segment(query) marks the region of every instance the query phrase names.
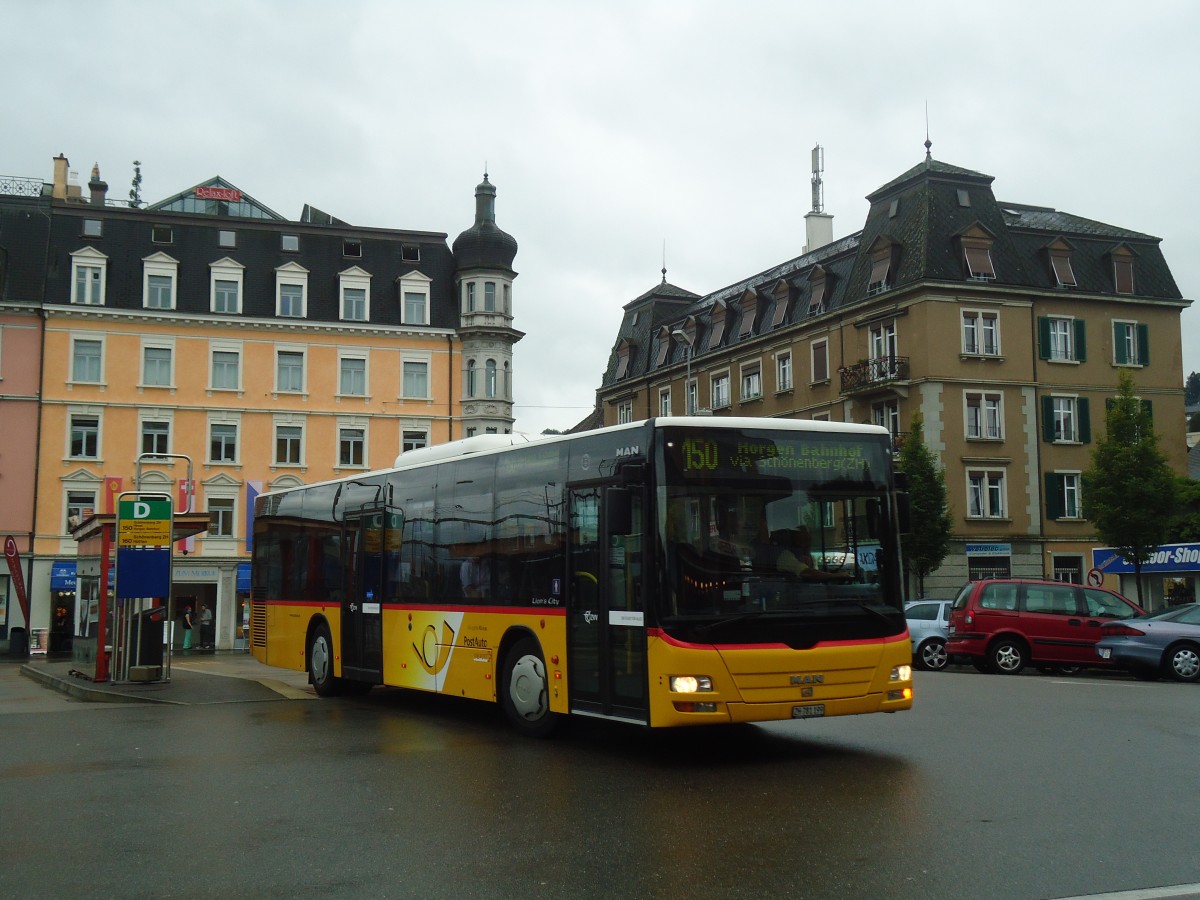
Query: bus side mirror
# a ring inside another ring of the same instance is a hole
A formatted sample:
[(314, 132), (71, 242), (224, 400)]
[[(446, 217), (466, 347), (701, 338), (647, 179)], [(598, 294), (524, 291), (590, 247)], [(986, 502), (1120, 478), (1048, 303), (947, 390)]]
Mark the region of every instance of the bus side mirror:
[(611, 535), (628, 535), (633, 531), (632, 501), (633, 493), (630, 489), (622, 487), (608, 487), (605, 492), (605, 515), (607, 531)]
[(898, 529), (901, 534), (908, 534), (912, 533), (912, 520), (910, 496), (907, 492), (896, 493), (897, 509)]

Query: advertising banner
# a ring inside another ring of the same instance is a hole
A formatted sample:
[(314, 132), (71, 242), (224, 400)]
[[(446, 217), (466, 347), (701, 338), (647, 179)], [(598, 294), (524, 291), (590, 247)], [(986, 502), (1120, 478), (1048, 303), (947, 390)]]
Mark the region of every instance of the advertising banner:
[(5, 538), (4, 551), (13, 586), (22, 612), (25, 626), (29, 628), (30, 616), (29, 602), (26, 591), (17, 545), (14, 537), (10, 535)]

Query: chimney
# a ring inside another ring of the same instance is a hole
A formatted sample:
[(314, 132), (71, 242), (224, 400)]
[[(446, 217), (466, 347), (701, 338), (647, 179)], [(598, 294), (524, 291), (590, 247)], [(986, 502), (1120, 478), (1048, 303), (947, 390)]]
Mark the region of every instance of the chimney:
[(77, 202), (82, 200), (82, 194), (77, 170), (69, 169), (67, 173), (66, 200), (71, 201)]
[(105, 206), (108, 184), (100, 179), (98, 163), (94, 164), (89, 185), (91, 201), (92, 205), (101, 207)]
[(59, 200), (64, 200), (67, 195), (67, 176), (69, 165), (69, 160), (61, 153), (53, 159), (53, 175), (52, 198)]

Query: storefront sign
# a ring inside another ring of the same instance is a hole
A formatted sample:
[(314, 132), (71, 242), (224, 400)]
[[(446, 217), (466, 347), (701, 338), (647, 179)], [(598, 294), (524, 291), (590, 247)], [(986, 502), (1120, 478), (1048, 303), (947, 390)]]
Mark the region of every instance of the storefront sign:
[(241, 200), (241, 191), (236, 189), (211, 186), (196, 187), (194, 193), (196, 198), (232, 202), (237, 202)]
[[(1172, 573), (1200, 571), (1200, 543), (1161, 545), (1155, 549), (1150, 558), (1142, 567), (1142, 573)], [(1132, 574), (1135, 570), (1133, 564), (1111, 548), (1094, 548), (1092, 552), (1093, 566), (1108, 574)]]
[(967, 556), (988, 556), (990, 557), (1011, 556), (1011, 543), (978, 543), (972, 544), (968, 543), (965, 551)]

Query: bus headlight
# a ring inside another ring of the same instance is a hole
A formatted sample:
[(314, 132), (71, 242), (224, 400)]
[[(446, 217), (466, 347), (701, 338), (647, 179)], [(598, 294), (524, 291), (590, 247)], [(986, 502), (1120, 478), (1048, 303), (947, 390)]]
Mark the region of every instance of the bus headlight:
[(709, 676), (671, 676), (669, 680), (670, 692), (682, 693), (710, 692), (713, 690), (712, 681)]
[(912, 669), (910, 665), (901, 665), (892, 668), (890, 675), (890, 681), (907, 681), (912, 679)]

